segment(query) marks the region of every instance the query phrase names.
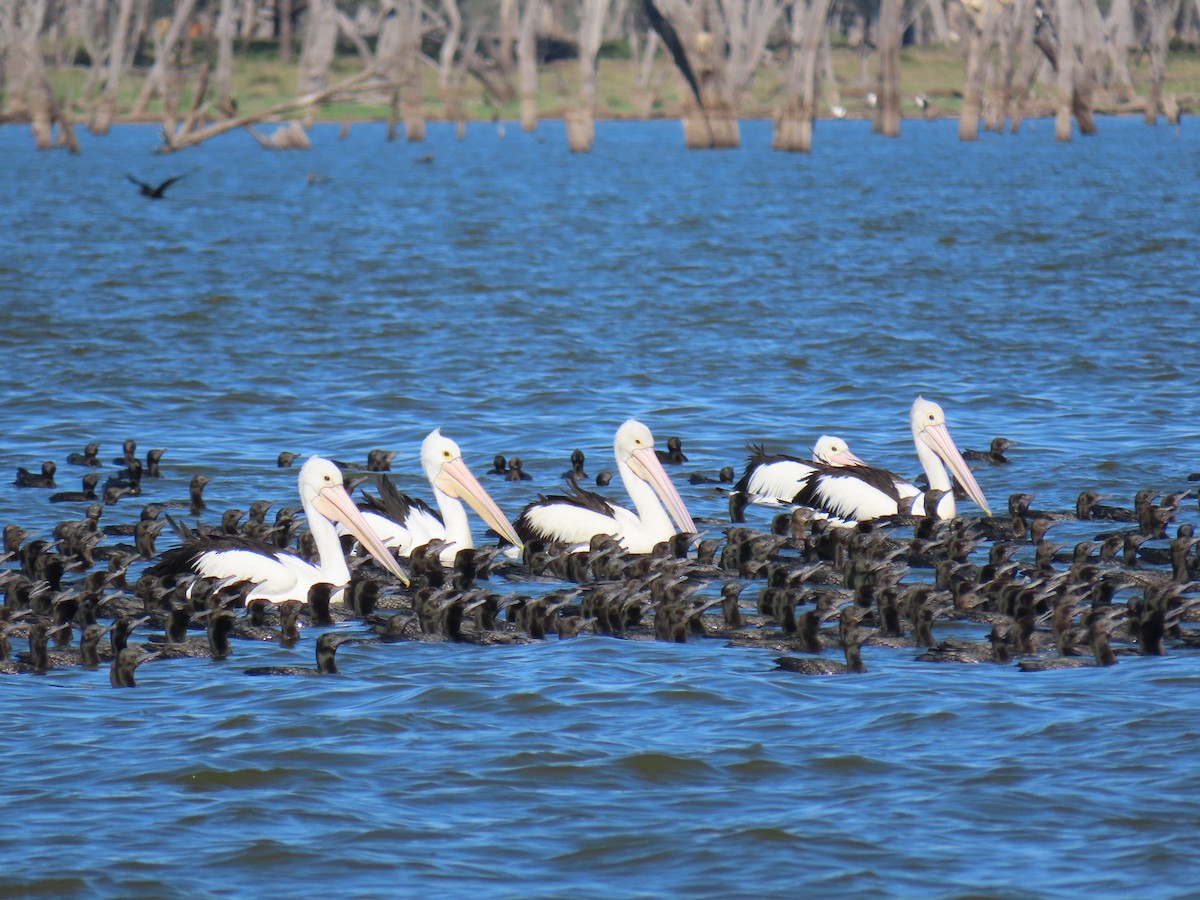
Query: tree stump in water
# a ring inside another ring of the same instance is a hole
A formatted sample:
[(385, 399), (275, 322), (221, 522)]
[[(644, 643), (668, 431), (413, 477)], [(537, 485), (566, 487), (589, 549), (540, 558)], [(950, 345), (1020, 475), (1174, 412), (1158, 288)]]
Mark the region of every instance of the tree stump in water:
[(571, 152), (589, 152), (594, 142), (594, 119), (584, 110), (572, 110), (565, 114), (564, 121), (566, 128), (568, 147)]
[(724, 104), (703, 109), (689, 103), (682, 117), (685, 145), (688, 149), (717, 149), (736, 148), (740, 146), (740, 135), (737, 121), (731, 108)]
[(777, 150), (806, 153), (811, 152), (813, 137), (813, 117), (798, 106), (789, 106), (778, 111), (772, 138), (772, 148)]
[(1163, 109), (1166, 120), (1169, 124), (1175, 125), (1179, 124), (1180, 108), (1178, 100), (1175, 94), (1167, 94), (1163, 99)]
[(523, 131), (532, 132), (537, 130), (538, 116), (537, 100), (536, 96), (528, 95), (523, 94), (520, 101), (520, 126)]

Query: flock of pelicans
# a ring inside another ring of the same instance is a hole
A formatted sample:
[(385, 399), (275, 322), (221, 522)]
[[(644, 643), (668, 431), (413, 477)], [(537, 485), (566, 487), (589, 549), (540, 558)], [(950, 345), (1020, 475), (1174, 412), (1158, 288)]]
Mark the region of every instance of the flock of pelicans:
[[(84, 519), (61, 521), (49, 537), (6, 526), (0, 568), (0, 674), (43, 673), (57, 666), (107, 667), (113, 687), (134, 686), (137, 666), (154, 659), (231, 656), (234, 637), (298, 645), (303, 625), (325, 629), (314, 643), (317, 666), (255, 667), (247, 674), (333, 674), (338, 645), (350, 642), (450, 641), (495, 644), (572, 637), (582, 632), (681, 642), (701, 636), (780, 652), (778, 668), (803, 675), (864, 672), (863, 646), (912, 647), (922, 662), (1014, 663), (1023, 670), (1112, 665), (1120, 654), (1163, 655), (1169, 646), (1200, 645), (1200, 634), (1184, 626), (1200, 602), (1193, 526), (1172, 523), (1188, 491), (1165, 496), (1139, 490), (1130, 509), (1103, 505), (1099, 494), (1083, 492), (1073, 512), (1031, 510), (1031, 494), (1012, 494), (1006, 516), (994, 516), (970, 465), (1004, 465), (1010, 442), (996, 437), (987, 451), (958, 451), (939, 405), (917, 397), (910, 412), (911, 435), (925, 478), (919, 485), (863, 461), (838, 437), (822, 436), (807, 459), (752, 450), (740, 481), (723, 469), (731, 522), (714, 522), (707, 536), (698, 528), (666, 468), (687, 461), (677, 437), (659, 450), (648, 426), (630, 419), (616, 431), (613, 457), (631, 506), (623, 506), (581, 486), (583, 453), (572, 453), (568, 494), (538, 497), (510, 521), (465, 463), (458, 445), (435, 429), (421, 444), (421, 462), (435, 505), (401, 493), (386, 474), (395, 454), (373, 450), (365, 469), (314, 456), (298, 468), (302, 529), (292, 506), (267, 522), (268, 500), (224, 512), (218, 524), (189, 527), (170, 512), (174, 506), (200, 516), (206, 476), (193, 477), (188, 499), (148, 501), (135, 524), (100, 524), (104, 510), (123, 497), (146, 497), (150, 479), (161, 478), (161, 449), (138, 458), (134, 441), (126, 441), (119, 472), (100, 484), (99, 445), (90, 444), (66, 463), (83, 469), (82, 491), (52, 493), (49, 500), (85, 506)], [(1094, 521), (1097, 535), (1068, 548), (1045, 539), (1052, 526), (1066, 520)], [(978, 623), (982, 640), (935, 639), (932, 625), (941, 618)], [(57, 465), (48, 460), (39, 472), (17, 469), (16, 487), (55, 489)], [(769, 532), (743, 525), (750, 504), (778, 505)], [(519, 459), (498, 456), (491, 473), (525, 479)], [(468, 507), (488, 526), (496, 539), (476, 547)], [(169, 525), (179, 544), (160, 554), (154, 541)], [(959, 499), (971, 500), (984, 516), (959, 515)], [(376, 493), (351, 493), (374, 476)], [(296, 455), (282, 452), (277, 465), (290, 467)]]

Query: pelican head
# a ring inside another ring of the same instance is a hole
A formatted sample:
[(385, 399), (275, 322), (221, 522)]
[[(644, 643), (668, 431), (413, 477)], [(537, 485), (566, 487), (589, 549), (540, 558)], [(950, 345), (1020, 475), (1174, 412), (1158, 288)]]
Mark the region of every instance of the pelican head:
[(915, 443), (919, 452), (924, 448), (930, 450), (941, 460), (973, 501), (990, 517), (991, 512), (983, 493), (974, 476), (957, 449), (946, 427), (944, 411), (937, 403), (919, 397), (914, 401), (910, 414), (910, 422)]
[(822, 435), (814, 445), (812, 451), (812, 460), (831, 466), (839, 467), (846, 466), (860, 466), (867, 464), (850, 451), (846, 442), (836, 436)]
[(439, 428), (430, 433), (422, 443), (421, 452), (422, 467), (432, 486), (448, 496), (467, 503), (502, 538), (518, 547), (522, 546), (521, 540), (504, 514), (471, 472), (463, 460), (461, 451), (456, 442), (442, 435)]
[(654, 439), (648, 427), (633, 419), (629, 419), (617, 430), (614, 441), (614, 453), (618, 463), (625, 463), (638, 478), (651, 486), (680, 530), (687, 533), (696, 533), (697, 529), (684, 503), (654, 452)]
[(386, 570), (408, 584), (408, 576), (362, 516), (345, 488), (342, 473), (335, 464), (324, 458), (313, 456), (301, 467), (298, 478), (299, 492), (305, 509), (314, 511), (332, 522), (342, 524), (377, 561)]

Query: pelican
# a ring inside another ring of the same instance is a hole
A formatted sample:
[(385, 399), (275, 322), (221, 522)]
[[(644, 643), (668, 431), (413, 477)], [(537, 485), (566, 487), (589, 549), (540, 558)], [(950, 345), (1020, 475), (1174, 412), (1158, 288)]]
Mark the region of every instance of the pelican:
[(481, 518), (505, 540), (520, 548), (521, 540), (507, 518), (464, 463), (459, 446), (436, 429), (423, 440), (421, 451), (422, 468), (432, 487), (440, 515), (421, 500), (402, 494), (385, 476), (380, 483), (380, 498), (368, 497), (362, 516), (387, 547), (396, 549), (401, 557), (407, 557), (417, 548), (437, 539), (449, 542), (441, 551), (442, 562), (452, 562), (459, 550), (474, 548), (474, 542), (463, 501), (470, 505)]
[(847, 524), (906, 513), (918, 516), (930, 514), (940, 518), (953, 518), (956, 510), (948, 467), (967, 494), (990, 517), (990, 510), (982, 491), (946, 429), (944, 412), (938, 404), (918, 397), (911, 408), (910, 421), (914, 444), (928, 480), (930, 492), (942, 493), (935, 509), (926, 513), (924, 490), (886, 470), (863, 464), (806, 462), (787, 457), (768, 457), (760, 452), (752, 456), (744, 474), (735, 489), (755, 497), (812, 507), (839, 523)]
[(624, 549), (633, 553), (648, 553), (659, 543), (679, 532), (696, 533), (695, 525), (682, 500), (655, 453), (653, 435), (644, 424), (630, 418), (617, 430), (614, 441), (614, 452), (618, 470), (637, 513), (610, 502), (599, 495), (579, 488), (573, 481), (575, 495), (545, 497), (526, 506), (515, 521), (516, 531), (526, 539), (539, 539), (577, 544), (589, 542), (595, 535), (608, 534), (616, 538)]
[(814, 445), (812, 451), (812, 460), (830, 466), (860, 466), (867, 464), (848, 449), (847, 443), (840, 438), (828, 435), (822, 435)]
[(188, 571), (207, 577), (252, 582), (255, 586), (247, 596), (247, 601), (262, 599), (276, 604), (291, 600), (305, 601), (312, 585), (326, 582), (335, 586), (334, 600), (341, 598), (342, 587), (350, 581), (350, 573), (335, 526), (338, 522), (355, 536), (383, 568), (407, 584), (408, 576), (364, 519), (346, 491), (340, 469), (330, 460), (313, 456), (299, 470), (298, 484), (301, 500), (318, 553), (319, 563), (315, 565), (271, 544), (243, 537), (217, 535), (188, 542), (165, 553), (159, 563), (147, 570), (149, 574), (161, 577), (175, 575)]
[(822, 467), (865, 466), (865, 462), (850, 451), (846, 442), (840, 438), (823, 434), (813, 446), (811, 461), (784, 454), (768, 455), (761, 446), (752, 446), (750, 459), (741, 480), (734, 488), (734, 493), (744, 493), (752, 503), (772, 505), (789, 502)]

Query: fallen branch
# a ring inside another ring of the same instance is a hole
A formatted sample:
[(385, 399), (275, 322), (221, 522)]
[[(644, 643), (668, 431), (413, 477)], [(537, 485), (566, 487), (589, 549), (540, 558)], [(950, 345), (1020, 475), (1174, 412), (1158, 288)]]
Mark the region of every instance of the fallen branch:
[(327, 102), (340, 94), (379, 89), (380, 83), (364, 83), (374, 75), (373, 69), (367, 69), (335, 85), (255, 113), (221, 121), (179, 137), (164, 135), (164, 142), (155, 152), (170, 153), (199, 143), (225, 132), (255, 124), (272, 118), (312, 107)]

